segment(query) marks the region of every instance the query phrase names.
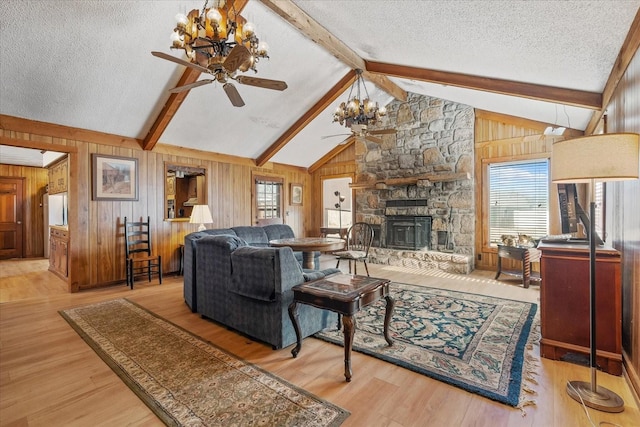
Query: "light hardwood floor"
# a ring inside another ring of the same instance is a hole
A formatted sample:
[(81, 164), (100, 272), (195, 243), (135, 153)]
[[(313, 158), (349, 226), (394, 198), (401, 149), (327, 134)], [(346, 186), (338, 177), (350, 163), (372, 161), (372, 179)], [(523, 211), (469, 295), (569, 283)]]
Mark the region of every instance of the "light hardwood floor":
[[(64, 283), (46, 270), (48, 260), (12, 260), (0, 262), (0, 426), (80, 426), (163, 425), (160, 421), (84, 342), (57, 312), (62, 309), (124, 296), (230, 352), (352, 412), (343, 426), (592, 426), (581, 406), (565, 393), (567, 380), (590, 380), (589, 368), (545, 359), (539, 361), (536, 405), (525, 408), (526, 416), (519, 410), (489, 400), (371, 357), (355, 352), (352, 357), (354, 376), (351, 383), (344, 382), (342, 348), (314, 339), (305, 339), (299, 358), (293, 359), (288, 348), (273, 352), (270, 346), (255, 342), (190, 312), (182, 298), (182, 277), (165, 277), (164, 284), (137, 282), (134, 291), (123, 285), (68, 294)], [(535, 285), (525, 290), (514, 281), (493, 281), (494, 272), (476, 271), (468, 276), (442, 274), (378, 265), (369, 265), (371, 276), (390, 278), (395, 281), (490, 295), (538, 303), (539, 290)], [(640, 426), (640, 412), (624, 378), (598, 372), (598, 383), (614, 391), (625, 400), (625, 411), (617, 415), (588, 410), (594, 425)], [(333, 266), (332, 258), (323, 256), (323, 266)]]

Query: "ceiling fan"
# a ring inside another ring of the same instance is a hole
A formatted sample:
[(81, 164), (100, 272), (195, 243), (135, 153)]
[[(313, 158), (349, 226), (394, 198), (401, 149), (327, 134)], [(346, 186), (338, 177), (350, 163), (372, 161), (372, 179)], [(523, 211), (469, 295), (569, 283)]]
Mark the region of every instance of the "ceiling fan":
[(216, 81), (222, 84), (224, 90), (231, 102), (236, 107), (240, 107), (245, 105), (244, 101), (233, 84), (228, 80), (230, 79), (242, 84), (281, 91), (287, 88), (287, 84), (283, 81), (273, 80), (242, 75), (238, 76), (236, 74), (237, 70), (244, 64), (251, 60), (251, 53), (246, 47), (240, 44), (236, 44), (231, 50), (228, 55), (222, 62), (213, 64), (206, 67), (178, 58), (162, 52), (156, 51), (151, 52), (154, 56), (212, 75), (214, 79), (206, 79), (197, 81), (193, 83), (173, 88), (169, 92), (177, 93), (215, 82)]
[(382, 139), (373, 135), (393, 134), (397, 133), (395, 129), (387, 128), (389, 129), (368, 130), (366, 125), (354, 124), (351, 127), (351, 133), (337, 134), (333, 135), (329, 135), (321, 137), (321, 139), (324, 139), (332, 137), (348, 135), (348, 137), (339, 144), (344, 144), (353, 136), (358, 136), (363, 137), (368, 141), (380, 144), (384, 141)]

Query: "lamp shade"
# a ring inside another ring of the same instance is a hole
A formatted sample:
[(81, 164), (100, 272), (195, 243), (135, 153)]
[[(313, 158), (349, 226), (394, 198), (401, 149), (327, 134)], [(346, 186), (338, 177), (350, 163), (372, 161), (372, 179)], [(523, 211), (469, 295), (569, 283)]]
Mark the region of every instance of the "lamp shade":
[(204, 223), (213, 223), (212, 216), (208, 205), (194, 205), (192, 212), (189, 223), (195, 223), (200, 224), (199, 231), (205, 230)]
[(639, 135), (634, 133), (613, 133), (570, 139), (558, 142), (552, 145), (551, 170), (552, 181), (559, 183), (572, 183), (598, 181), (608, 181), (636, 179), (640, 176), (640, 162)]

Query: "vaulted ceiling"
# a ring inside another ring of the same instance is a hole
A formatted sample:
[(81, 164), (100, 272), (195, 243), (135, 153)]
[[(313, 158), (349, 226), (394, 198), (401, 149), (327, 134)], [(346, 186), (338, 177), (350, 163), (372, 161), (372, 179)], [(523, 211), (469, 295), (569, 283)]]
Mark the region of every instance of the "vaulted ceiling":
[(269, 161), (311, 168), (339, 146), (346, 136), (322, 137), (349, 132), (331, 119), (337, 105), (345, 100), (354, 76), (353, 69), (363, 69), (370, 97), (383, 105), (410, 92), (464, 103), (477, 109), (590, 132), (602, 113), (602, 108), (640, 42), (640, 0), (592, 1), (465, 1), (431, 0), (408, 1), (370, 0), (235, 0), (236, 8), (255, 25), (258, 36), (270, 45), (270, 58), (259, 61), (257, 77), (286, 81), (288, 88), (283, 92), (236, 84), (246, 106), (233, 107), (218, 82), (175, 95), (168, 92), (172, 87), (209, 77), (191, 69), (150, 55), (153, 50), (184, 58), (183, 53), (169, 49), (176, 13), (202, 8), (203, 1), (59, 0), (39, 1), (5, 0), (0, 8), (0, 114), (134, 138), (146, 149), (165, 144), (251, 158), (260, 166)]

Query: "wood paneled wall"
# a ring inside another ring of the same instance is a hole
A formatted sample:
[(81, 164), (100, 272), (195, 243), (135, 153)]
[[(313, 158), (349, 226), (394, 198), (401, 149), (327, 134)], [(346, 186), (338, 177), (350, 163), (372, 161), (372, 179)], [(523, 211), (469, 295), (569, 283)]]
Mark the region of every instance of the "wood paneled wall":
[[(625, 367), (637, 396), (640, 395), (640, 180), (607, 183), (607, 228), (615, 248), (622, 252), (623, 350)], [(637, 51), (620, 82), (607, 109), (607, 133), (625, 132), (640, 133), (640, 53)]]
[(44, 189), (48, 182), (48, 173), (47, 169), (34, 167), (0, 164), (0, 177), (19, 178), (24, 178), (23, 211), (23, 229), (24, 243), (23, 250), (25, 258), (40, 257), (44, 256), (44, 215), (42, 203), (45, 192)]
[[(207, 172), (207, 201), (212, 210), (214, 223), (207, 226), (216, 228), (255, 224), (252, 214), (253, 171), (284, 177), (285, 223), (291, 225), (297, 236), (305, 236), (312, 227), (309, 218), (314, 207), (311, 178), (306, 169), (270, 163), (258, 168), (251, 159), (220, 155), (159, 144), (151, 152), (141, 150), (135, 140), (3, 116), (0, 143), (69, 153), (70, 188), (69, 193), (70, 266), (69, 285), (71, 291), (125, 282), (123, 218), (151, 218), (154, 250), (163, 257), (163, 270), (168, 273), (179, 271), (179, 246), (184, 240), (185, 235), (196, 230), (197, 225), (186, 222), (164, 222), (165, 162), (192, 165), (205, 168)], [(138, 158), (139, 201), (91, 201), (91, 153)], [(31, 178), (32, 172), (21, 169), (6, 170), (5, 175), (25, 176), (28, 188), (37, 188), (46, 185), (46, 178)], [(288, 189), (291, 182), (303, 183), (303, 206), (290, 206)], [(32, 252), (33, 256), (42, 256), (42, 233), (37, 232), (41, 245)], [(81, 135), (85, 140), (64, 138), (60, 135)], [(29, 133), (34, 128), (41, 134)]]

